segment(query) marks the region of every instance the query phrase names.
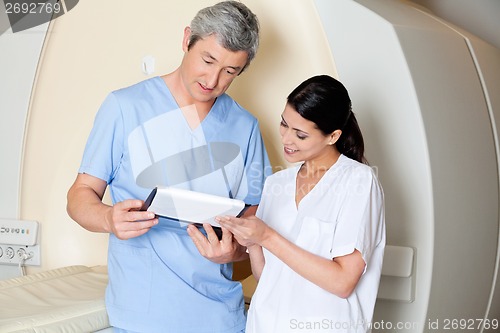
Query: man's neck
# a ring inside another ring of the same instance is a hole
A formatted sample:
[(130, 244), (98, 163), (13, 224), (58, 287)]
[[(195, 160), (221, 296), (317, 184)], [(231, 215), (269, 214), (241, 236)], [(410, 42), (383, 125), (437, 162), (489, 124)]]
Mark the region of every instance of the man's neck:
[(186, 89), (183, 83), (178, 68), (176, 71), (162, 76), (162, 78), (170, 91), (176, 102), (183, 112), (186, 119), (192, 128), (198, 127), (196, 123), (199, 125), (208, 114), (216, 100), (208, 102), (203, 102), (195, 101), (186, 90)]

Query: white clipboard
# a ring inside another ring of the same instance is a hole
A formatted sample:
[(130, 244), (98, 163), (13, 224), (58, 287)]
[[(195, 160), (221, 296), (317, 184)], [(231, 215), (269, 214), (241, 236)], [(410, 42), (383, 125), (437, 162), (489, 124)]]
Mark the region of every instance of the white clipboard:
[(181, 222), (201, 224), (208, 223), (215, 227), (221, 227), (215, 220), (215, 217), (227, 215), (240, 217), (248, 206), (240, 200), (182, 189), (171, 187), (163, 187), (157, 186), (150, 194), (146, 200), (143, 209), (149, 211), (153, 212), (158, 216), (165, 217), (177, 220)]

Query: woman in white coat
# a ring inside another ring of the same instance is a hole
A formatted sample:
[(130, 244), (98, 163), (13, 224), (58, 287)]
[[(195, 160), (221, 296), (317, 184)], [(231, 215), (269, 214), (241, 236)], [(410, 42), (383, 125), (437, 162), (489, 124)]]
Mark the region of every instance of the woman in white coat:
[(349, 95), (342, 83), (325, 74), (308, 79), (295, 88), (288, 97), (280, 125), (284, 156), (289, 163), (301, 162), (295, 166), (278, 172), (267, 178), (259, 208), (255, 216), (244, 218), (223, 217), (217, 218), (221, 226), (231, 231), (238, 242), (247, 247), (250, 254), (252, 271), (258, 282), (249, 310), (246, 333), (294, 332), (368, 332), (370, 328), (381, 272), (385, 239), (384, 203), (383, 192), (375, 173), (365, 160), (363, 138), (351, 106)]

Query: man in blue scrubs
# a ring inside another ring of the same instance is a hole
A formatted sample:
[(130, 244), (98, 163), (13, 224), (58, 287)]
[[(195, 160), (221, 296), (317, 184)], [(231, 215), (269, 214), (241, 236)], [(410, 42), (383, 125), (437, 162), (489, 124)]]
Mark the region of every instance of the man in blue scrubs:
[[(110, 233), (108, 260), (109, 282), (106, 292), (106, 304), (110, 322), (117, 332), (196, 332), (243, 332), (245, 327), (244, 302), (240, 283), (232, 281), (232, 262), (247, 258), (246, 252), (225, 229), (220, 240), (210, 225), (200, 228), (164, 218), (156, 218), (153, 212), (140, 211), (144, 200), (156, 185), (171, 186), (243, 200), (252, 206), (246, 214), (253, 214), (260, 200), (262, 186), (271, 169), (256, 119), (225, 93), (234, 79), (244, 71), (254, 57), (258, 46), (258, 22), (256, 16), (241, 2), (226, 1), (199, 11), (189, 27), (184, 30), (183, 46), (184, 56), (180, 65), (175, 71), (161, 77), (155, 77), (109, 94), (99, 109), (87, 143), (77, 178), (68, 193), (68, 214), (86, 230)], [(108, 186), (114, 205), (103, 204), (102, 198)]]

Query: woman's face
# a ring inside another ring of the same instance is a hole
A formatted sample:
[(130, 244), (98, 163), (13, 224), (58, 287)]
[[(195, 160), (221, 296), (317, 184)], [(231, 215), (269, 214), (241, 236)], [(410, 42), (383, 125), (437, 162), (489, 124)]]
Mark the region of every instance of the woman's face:
[(325, 135), (316, 127), (315, 123), (304, 118), (291, 106), (287, 104), (282, 115), (282, 119), (280, 125), (280, 132), (284, 149), (284, 156), (287, 161), (291, 163), (302, 161), (311, 161), (325, 157), (331, 154), (334, 150), (332, 146), (336, 139), (334, 134), (329, 135)]

